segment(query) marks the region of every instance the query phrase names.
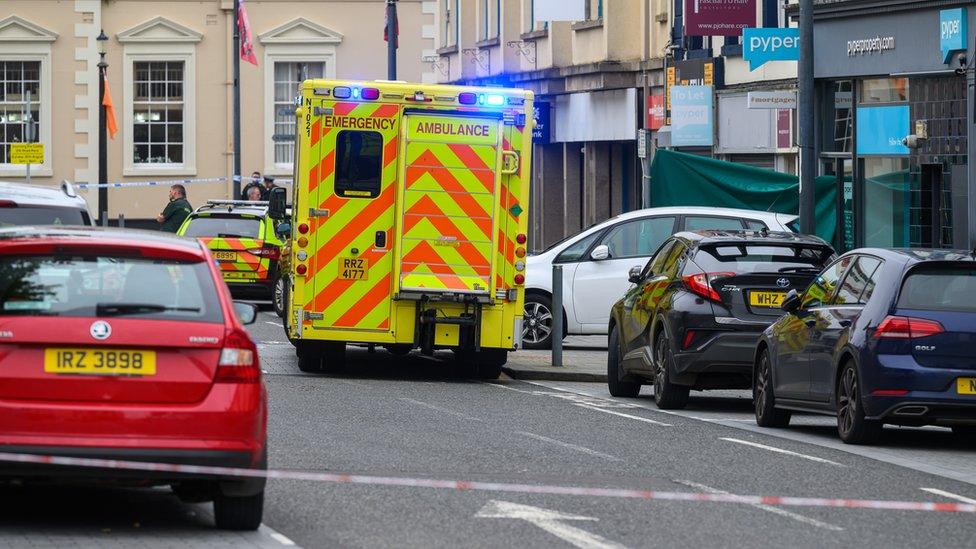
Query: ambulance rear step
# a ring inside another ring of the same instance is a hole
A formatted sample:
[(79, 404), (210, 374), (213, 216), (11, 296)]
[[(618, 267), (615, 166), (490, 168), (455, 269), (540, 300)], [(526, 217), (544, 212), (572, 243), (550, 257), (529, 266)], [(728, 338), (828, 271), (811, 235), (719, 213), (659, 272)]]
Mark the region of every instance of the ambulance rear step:
[(480, 351), (480, 336), (482, 316), (482, 303), (475, 301), (469, 301), (465, 303), (465, 310), (457, 316), (439, 316), (437, 308), (424, 309), (425, 300), (416, 301), (416, 309), (414, 345), (420, 348), (422, 353), (426, 355), (433, 355), (437, 325), (459, 325), (458, 336), (458, 349)]
[(459, 303), (463, 303), (476, 302), (482, 304), (491, 304), (493, 301), (489, 293), (461, 292), (448, 291), (442, 292), (403, 290), (393, 296), (393, 300), (416, 301), (420, 302), (425, 301)]

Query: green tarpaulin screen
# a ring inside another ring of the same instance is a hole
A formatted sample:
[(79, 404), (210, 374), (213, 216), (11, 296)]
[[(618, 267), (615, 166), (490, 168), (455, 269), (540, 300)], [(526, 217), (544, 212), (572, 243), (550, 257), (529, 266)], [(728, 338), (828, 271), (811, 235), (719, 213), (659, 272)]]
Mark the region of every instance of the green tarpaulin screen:
[[(799, 179), (795, 176), (742, 164), (717, 160), (691, 154), (665, 150), (657, 150), (651, 166), (651, 198), (653, 207), (674, 206), (710, 206), (749, 209), (796, 215), (798, 211), (798, 197)], [(833, 243), (836, 230), (836, 180), (834, 176), (821, 176), (816, 180), (816, 234), (828, 242)]]

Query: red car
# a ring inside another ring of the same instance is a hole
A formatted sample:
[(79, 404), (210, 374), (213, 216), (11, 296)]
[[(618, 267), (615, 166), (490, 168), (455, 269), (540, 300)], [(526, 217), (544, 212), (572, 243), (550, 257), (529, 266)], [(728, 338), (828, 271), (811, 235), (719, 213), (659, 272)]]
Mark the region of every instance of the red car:
[[(266, 468), (266, 396), (255, 344), (242, 326), (255, 320), (255, 307), (233, 301), (210, 252), (196, 241), (150, 232), (87, 228), (26, 228), (0, 229), (0, 452), (8, 452), (261, 469)], [(261, 478), (219, 478), (158, 472), (53, 468), (49, 466), (0, 464), (0, 476), (30, 480), (65, 476), (149, 486), (169, 484), (182, 499), (199, 502), (213, 500), (217, 527), (229, 529), (256, 529), (262, 520), (265, 480)]]

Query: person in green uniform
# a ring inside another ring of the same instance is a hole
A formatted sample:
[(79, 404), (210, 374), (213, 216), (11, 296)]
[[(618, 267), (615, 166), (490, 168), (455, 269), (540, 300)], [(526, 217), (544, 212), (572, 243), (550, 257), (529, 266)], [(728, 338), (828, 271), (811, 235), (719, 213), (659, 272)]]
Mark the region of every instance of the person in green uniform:
[(178, 184), (171, 186), (169, 192), (169, 202), (161, 214), (159, 214), (156, 219), (161, 225), (161, 231), (175, 233), (192, 211), (192, 207), (186, 197), (186, 190), (183, 185)]

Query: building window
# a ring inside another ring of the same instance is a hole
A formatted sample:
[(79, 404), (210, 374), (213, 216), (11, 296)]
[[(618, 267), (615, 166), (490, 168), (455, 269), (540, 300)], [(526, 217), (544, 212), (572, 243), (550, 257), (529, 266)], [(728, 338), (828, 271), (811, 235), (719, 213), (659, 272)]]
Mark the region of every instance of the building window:
[(877, 103), (898, 103), (908, 101), (908, 89), (909, 83), (908, 78), (902, 77), (897, 78), (889, 78), (865, 79), (860, 81), (860, 88), (858, 96), (858, 104)]
[(133, 164), (180, 165), (184, 163), (184, 78), (185, 66), (183, 61), (136, 61), (133, 68)]
[(273, 133), (270, 137), (273, 143), (274, 153), (274, 162), (276, 167), (287, 168), (293, 165), (295, 150), (295, 98), (300, 92), (300, 86), (306, 79), (319, 79), (324, 77), (325, 67), (325, 62), (298, 62), (292, 61), (282, 62), (274, 62), (274, 96), (273, 100), (274, 118)]
[(458, 29), (459, 7), (459, 0), (442, 0), (442, 8), (443, 16), (442, 18), (443, 26), (441, 34), (442, 47), (449, 47), (458, 45)]
[(486, 40), (499, 37), (500, 6), (500, 0), (481, 0), (481, 39)]
[(338, 133), (336, 139), (336, 160), (334, 188), (337, 194), (344, 197), (373, 198), (380, 195), (381, 185), (383, 137), (379, 132), (367, 131), (343, 130)]
[(585, 0), (585, 9), (587, 20), (603, 20), (603, 0)]
[(535, 0), (523, 0), (522, 11), (524, 19), (523, 24), (523, 32), (527, 33), (530, 32), (543, 30), (547, 30), (549, 25), (549, 21), (536, 21), (535, 16)]
[[(10, 163), (9, 151), (11, 143), (40, 142), (40, 111), (41, 102), (40, 89), (41, 61), (0, 61), (0, 164)], [(30, 94), (30, 103), (26, 102), (28, 93)]]

